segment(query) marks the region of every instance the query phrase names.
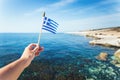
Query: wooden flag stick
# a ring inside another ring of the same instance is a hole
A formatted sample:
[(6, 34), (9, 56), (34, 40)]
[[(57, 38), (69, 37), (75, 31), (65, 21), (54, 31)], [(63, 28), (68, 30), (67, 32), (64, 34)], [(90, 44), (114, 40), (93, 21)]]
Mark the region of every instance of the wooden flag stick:
[(40, 41), (42, 33), (42, 29), (44, 21), (45, 13), (44, 11), (42, 18), (42, 25), (41, 26), (39, 35), (38, 40), (38, 45), (40, 45)]

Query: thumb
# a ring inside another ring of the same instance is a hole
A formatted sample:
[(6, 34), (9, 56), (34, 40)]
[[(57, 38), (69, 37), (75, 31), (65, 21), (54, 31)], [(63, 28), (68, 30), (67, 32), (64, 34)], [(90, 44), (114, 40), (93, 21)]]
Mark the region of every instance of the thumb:
[(35, 51), (35, 53), (39, 50), (39, 46), (37, 44), (36, 46), (33, 50), (34, 53)]

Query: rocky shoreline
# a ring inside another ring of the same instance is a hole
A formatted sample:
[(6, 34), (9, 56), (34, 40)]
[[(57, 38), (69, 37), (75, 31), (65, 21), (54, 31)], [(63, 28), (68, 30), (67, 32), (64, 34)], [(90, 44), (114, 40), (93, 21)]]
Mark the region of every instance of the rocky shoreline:
[(114, 28), (108, 28), (102, 29), (90, 30), (78, 32), (70, 32), (70, 34), (80, 35), (93, 38), (93, 40), (88, 42), (92, 45), (100, 45), (110, 47), (116, 47), (120, 48), (120, 27), (116, 27)]
[[(115, 47), (120, 48), (120, 27), (115, 27), (113, 28), (98, 29), (92, 30), (77, 32), (70, 32), (70, 34), (81, 35), (79, 36), (84, 36), (92, 38), (92, 41), (89, 41), (89, 44), (94, 45), (99, 45), (107, 47)], [(120, 67), (120, 49), (118, 49), (114, 54), (112, 57), (113, 59), (109, 62), (111, 63), (117, 67)], [(97, 57), (96, 55), (96, 59), (104, 61), (107, 61), (108, 53), (101, 52)]]

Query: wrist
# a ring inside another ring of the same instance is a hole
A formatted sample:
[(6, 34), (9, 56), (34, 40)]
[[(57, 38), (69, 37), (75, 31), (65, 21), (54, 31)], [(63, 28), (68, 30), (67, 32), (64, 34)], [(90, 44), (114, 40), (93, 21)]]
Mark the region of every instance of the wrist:
[(24, 68), (26, 68), (30, 65), (31, 61), (31, 60), (24, 58), (19, 58), (19, 60)]

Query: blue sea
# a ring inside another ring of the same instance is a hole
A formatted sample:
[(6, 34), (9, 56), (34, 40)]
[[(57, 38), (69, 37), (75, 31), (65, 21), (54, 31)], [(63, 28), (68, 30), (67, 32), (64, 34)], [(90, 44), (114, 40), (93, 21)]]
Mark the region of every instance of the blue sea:
[[(45, 47), (44, 52), (41, 53), (40, 56), (36, 57), (28, 68), (26, 68), (19, 78), (18, 80), (120, 80), (120, 68), (116, 67), (112, 64), (111, 64), (113, 53), (118, 49), (114, 48), (111, 48), (99, 46), (95, 46), (89, 45), (89, 41), (93, 39), (85, 37), (84, 36), (80, 36), (69, 34), (60, 33), (55, 35), (47, 33), (43, 33), (41, 37), (40, 47), (41, 46)], [(0, 33), (0, 67), (2, 67), (19, 58), (24, 50), (25, 47), (31, 43), (37, 43), (38, 37), (38, 33)], [(107, 61), (101, 61), (96, 59), (96, 56), (100, 54), (98, 53), (105, 52), (109, 54), (108, 57)]]

